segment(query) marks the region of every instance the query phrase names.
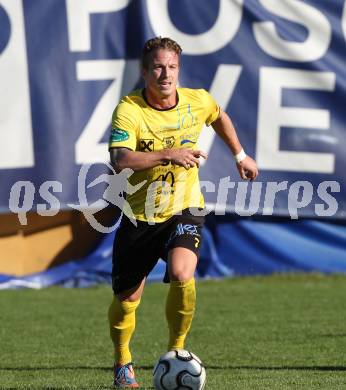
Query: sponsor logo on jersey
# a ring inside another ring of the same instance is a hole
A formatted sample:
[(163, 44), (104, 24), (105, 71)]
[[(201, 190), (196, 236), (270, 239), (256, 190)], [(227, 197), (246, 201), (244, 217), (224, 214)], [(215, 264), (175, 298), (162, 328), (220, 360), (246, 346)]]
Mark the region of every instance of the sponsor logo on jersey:
[(176, 231), (178, 235), (187, 234), (197, 235), (199, 236), (197, 227), (196, 225), (188, 224), (183, 224), (181, 223), (177, 225)]
[(167, 242), (166, 241), (166, 246), (168, 246), (172, 240), (179, 236), (186, 235), (190, 235), (194, 236), (195, 242), (194, 244), (196, 248), (198, 247), (200, 240), (200, 233), (197, 225), (179, 223), (176, 227), (176, 228), (171, 234)]
[(154, 139), (140, 139), (140, 142), (139, 147), (140, 151), (145, 152), (152, 152), (154, 149)]
[(188, 139), (183, 139), (182, 141), (181, 139), (180, 145), (183, 145), (188, 143), (195, 144), (196, 142), (197, 141), (193, 141)]
[(120, 142), (125, 141), (129, 139), (129, 133), (125, 130), (117, 128), (113, 128), (115, 129), (112, 129), (110, 137), (110, 143), (115, 142)]
[[(171, 170), (167, 172), (162, 174), (157, 177), (152, 181), (155, 182), (160, 182), (156, 188), (156, 190), (157, 196), (161, 194), (165, 196), (174, 194), (174, 187), (175, 179), (174, 174)], [(160, 201), (159, 199), (158, 202)]]
[(200, 133), (197, 131), (188, 131), (190, 132), (185, 132), (184, 134), (180, 136), (180, 145), (189, 144), (196, 144)]
[(173, 130), (179, 130), (180, 128), (180, 124), (179, 122), (176, 124), (169, 124), (161, 125), (160, 127), (160, 131), (158, 132), (163, 132)]
[(174, 186), (175, 180), (174, 173), (172, 171), (168, 171), (168, 172), (161, 174), (156, 178), (152, 181), (162, 181), (166, 183), (166, 182), (170, 184), (172, 186)]
[(168, 149), (172, 148), (175, 142), (175, 140), (174, 136), (169, 136), (171, 137), (167, 137), (163, 138), (162, 145), (164, 149)]

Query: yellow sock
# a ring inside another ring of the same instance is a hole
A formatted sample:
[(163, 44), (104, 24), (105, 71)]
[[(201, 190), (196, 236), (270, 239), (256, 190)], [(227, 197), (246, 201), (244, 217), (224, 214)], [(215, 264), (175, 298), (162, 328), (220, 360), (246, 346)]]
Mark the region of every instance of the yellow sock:
[(196, 280), (192, 279), (188, 281), (171, 281), (166, 304), (166, 317), (168, 322), (169, 332), (169, 337), (168, 350), (179, 349), (184, 349), (184, 342), (191, 325), (195, 309), (196, 298), (195, 281)]
[(135, 311), (140, 302), (140, 299), (132, 302), (126, 301), (121, 301), (115, 296), (114, 296), (108, 312), (110, 331), (110, 335), (114, 345), (115, 362), (119, 363), (123, 365), (132, 361), (132, 359), (129, 347), (130, 340), (135, 328)]

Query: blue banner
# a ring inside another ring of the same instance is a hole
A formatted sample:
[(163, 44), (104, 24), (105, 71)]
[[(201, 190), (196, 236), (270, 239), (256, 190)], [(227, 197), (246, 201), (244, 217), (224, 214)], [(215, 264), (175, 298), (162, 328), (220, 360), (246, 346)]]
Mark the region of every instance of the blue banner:
[[(208, 215), (202, 234), (203, 238), (200, 256), (195, 277), (200, 278), (216, 278), (249, 275), (268, 274), (275, 272), (305, 272), (346, 273), (346, 227), (335, 223), (322, 222), (313, 220), (291, 221), (270, 221), (248, 220), (229, 216), (219, 217)], [(55, 267), (40, 273), (19, 277), (8, 275), (0, 275), (0, 289), (19, 288), (41, 288), (53, 285), (60, 285), (66, 287), (85, 287), (99, 283), (111, 283), (112, 249), (114, 233), (105, 236), (103, 240), (98, 247), (82, 260), (69, 262)], [(166, 266), (164, 261), (160, 260), (148, 277), (148, 281), (159, 281), (163, 279)]]
[(183, 48), (180, 84), (187, 87), (207, 89), (233, 120), (246, 152), (257, 160), (261, 174), (255, 184), (240, 183), (231, 154), (211, 128), (205, 128), (199, 146), (209, 154), (208, 162), (202, 166), (200, 174), (208, 207), (221, 214), (227, 211), (241, 215), (279, 215), (296, 219), (302, 216), (345, 218), (346, 153), (342, 150), (345, 138), (346, 64), (346, 6), (344, 1), (304, 0), (211, 0), (204, 2), (197, 0), (174, 1), (170, 0), (65, 0), (0, 0), (0, 171), (1, 179), (0, 208), (2, 212), (17, 212), (22, 215), (31, 210), (48, 216), (74, 205), (86, 208), (103, 208), (109, 203), (103, 195), (106, 185), (99, 180), (89, 187), (83, 183), (86, 196), (81, 201), (79, 176), (82, 165), (93, 164), (86, 182), (90, 182), (109, 170), (106, 164), (109, 160), (107, 146), (111, 114), (121, 96), (142, 85), (139, 70), (139, 58), (144, 41), (156, 35), (168, 36), (176, 40)]

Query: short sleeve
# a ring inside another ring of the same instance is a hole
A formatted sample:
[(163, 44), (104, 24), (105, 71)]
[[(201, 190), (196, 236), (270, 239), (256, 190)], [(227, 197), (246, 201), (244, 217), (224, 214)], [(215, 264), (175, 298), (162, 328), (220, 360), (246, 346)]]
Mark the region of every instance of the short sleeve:
[(205, 111), (207, 116), (205, 122), (207, 126), (210, 126), (213, 122), (219, 118), (220, 114), (220, 109), (219, 105), (215, 102), (211, 95), (205, 90), (203, 90), (203, 95), (205, 107)]
[(130, 104), (126, 102), (120, 102), (113, 112), (112, 119), (112, 127), (110, 136), (109, 141), (109, 149), (116, 147), (124, 147), (135, 151), (137, 143), (138, 123), (138, 115), (135, 108)]

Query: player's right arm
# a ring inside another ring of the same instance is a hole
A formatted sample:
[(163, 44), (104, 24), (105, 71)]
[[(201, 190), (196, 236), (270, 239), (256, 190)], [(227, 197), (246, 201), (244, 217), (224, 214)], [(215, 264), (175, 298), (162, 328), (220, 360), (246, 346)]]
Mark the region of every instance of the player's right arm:
[(201, 151), (184, 148), (178, 149), (167, 149), (149, 152), (142, 152), (137, 150), (138, 142), (140, 131), (139, 114), (137, 105), (129, 103), (125, 97), (118, 105), (113, 112), (112, 121), (112, 130), (110, 136), (109, 142), (110, 160), (116, 171), (119, 172), (125, 168), (129, 168), (135, 171), (140, 171), (152, 168), (170, 162), (174, 164), (182, 166), (188, 169), (200, 164), (198, 158), (202, 157), (206, 158), (206, 155)]
[(110, 149), (110, 155), (111, 163), (117, 173), (126, 168), (130, 168), (135, 171), (139, 171), (148, 169), (170, 162), (177, 165), (182, 166), (186, 169), (189, 169), (190, 167), (199, 166), (199, 157), (207, 158), (206, 154), (202, 151), (183, 148), (181, 149), (164, 149), (159, 151), (149, 152), (142, 152), (130, 150), (129, 148), (123, 147), (114, 147)]

